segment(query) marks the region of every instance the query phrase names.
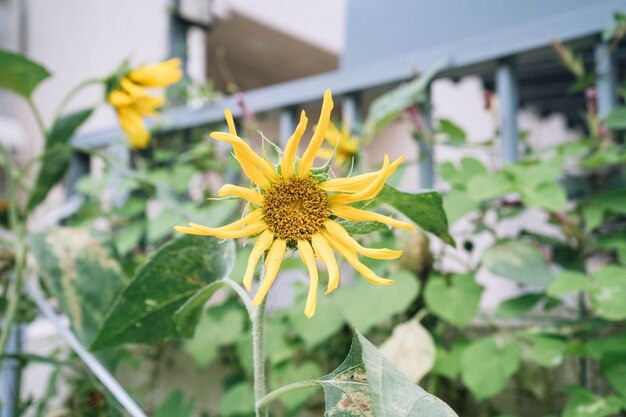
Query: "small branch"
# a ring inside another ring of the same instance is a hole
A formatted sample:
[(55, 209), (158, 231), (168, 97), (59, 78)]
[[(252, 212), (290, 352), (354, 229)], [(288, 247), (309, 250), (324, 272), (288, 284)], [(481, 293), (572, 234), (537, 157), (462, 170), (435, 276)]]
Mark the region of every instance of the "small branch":
[(46, 127), (42, 116), (34, 102), (32, 98), (29, 97), (27, 100), (27, 103), (31, 111), (32, 112), (41, 133), (44, 138), (45, 139), (48, 133), (47, 129)]
[(96, 78), (92, 79), (88, 79), (79, 83), (70, 90), (65, 96), (60, 103), (55, 112), (53, 121), (54, 120), (58, 119), (62, 114), (69, 103), (77, 93), (84, 88), (90, 85), (102, 83), (105, 81), (101, 79)]
[(240, 298), (244, 305), (246, 309), (251, 320), (253, 320), (254, 314), (254, 309), (251, 304), (251, 300), (247, 292), (237, 283), (229, 278), (223, 278), (223, 282), (235, 291)]
[[(253, 352), (254, 386), (255, 401), (259, 402), (259, 399), (265, 397), (267, 391), (265, 369), (265, 356), (264, 345), (265, 339), (264, 329), (266, 302), (267, 296), (257, 308), (252, 317), (252, 334)], [(257, 405), (255, 412), (256, 417), (263, 417), (267, 416), (267, 412), (261, 410)]]
[(269, 393), (263, 397), (257, 402), (256, 406), (257, 410), (262, 411), (266, 409), (272, 402), (276, 400), (280, 397), (290, 392), (312, 387), (320, 387), (319, 383), (313, 380), (307, 381), (302, 381), (283, 386)]

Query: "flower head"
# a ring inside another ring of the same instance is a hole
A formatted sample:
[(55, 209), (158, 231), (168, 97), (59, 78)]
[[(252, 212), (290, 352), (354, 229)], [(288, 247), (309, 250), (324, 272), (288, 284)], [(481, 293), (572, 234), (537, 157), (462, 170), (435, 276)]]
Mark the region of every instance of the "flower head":
[(181, 63), (179, 59), (172, 59), (158, 64), (138, 67), (115, 77), (115, 82), (111, 85), (106, 99), (116, 110), (121, 127), (128, 137), (131, 147), (135, 149), (144, 149), (149, 145), (150, 135), (143, 122), (143, 117), (155, 115), (158, 108), (162, 106), (165, 100), (162, 95), (154, 96), (147, 93), (146, 88), (164, 88), (178, 81), (183, 76), (180, 67)]
[(317, 154), (318, 157), (328, 159), (335, 153), (335, 159), (338, 165), (343, 165), (350, 162), (353, 157), (357, 155), (359, 148), (359, 138), (350, 134), (349, 124), (343, 122), (341, 132), (337, 128), (332, 122), (330, 122), (325, 137), (326, 140), (332, 148), (321, 147)]
[(326, 295), (336, 289), (339, 283), (339, 269), (335, 256), (335, 252), (341, 255), (369, 282), (379, 285), (392, 284), (392, 280), (379, 277), (359, 260), (359, 255), (377, 259), (396, 259), (403, 251), (365, 248), (352, 238), (337, 219), (353, 221), (374, 221), (405, 229), (416, 230), (412, 225), (383, 215), (356, 208), (352, 204), (371, 200), (380, 192), (387, 178), (397, 169), (403, 157), (391, 163), (386, 154), (382, 168), (378, 171), (349, 178), (320, 178), (311, 167), (329, 129), (330, 115), (333, 105), (331, 93), (329, 89), (325, 93), (320, 118), (308, 147), (300, 158), (295, 155), (307, 124), (307, 118), (303, 110), (298, 126), (293, 135), (289, 138), (280, 162), (277, 166), (257, 154), (237, 135), (231, 112), (226, 109), (225, 114), (230, 133), (213, 132), (211, 138), (232, 144), (235, 156), (245, 174), (256, 187), (250, 188), (227, 184), (219, 190), (219, 196), (235, 196), (248, 201), (251, 207), (250, 212), (239, 220), (223, 227), (211, 228), (192, 223), (187, 227), (177, 226), (176, 230), (183, 233), (228, 238), (256, 237), (256, 241), (250, 254), (243, 282), (247, 290), (251, 291), (255, 266), (266, 251), (265, 274), (252, 301), (254, 305), (260, 304), (267, 294), (275, 279), (288, 248), (297, 249), (301, 258), (308, 270), (310, 281), (308, 295), (304, 312), (309, 318), (315, 313), (318, 284), (318, 271), (316, 265), (316, 258), (326, 265), (329, 276)]

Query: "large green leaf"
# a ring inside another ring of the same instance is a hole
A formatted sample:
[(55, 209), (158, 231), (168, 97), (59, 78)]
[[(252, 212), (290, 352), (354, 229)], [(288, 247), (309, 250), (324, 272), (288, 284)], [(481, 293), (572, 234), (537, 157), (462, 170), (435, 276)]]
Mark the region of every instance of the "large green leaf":
[(125, 283), (120, 267), (113, 256), (111, 248), (84, 228), (58, 228), (52, 233), (33, 236), (31, 243), (32, 251), (39, 265), (42, 277), (53, 295), (58, 301), (63, 311), (70, 319), (72, 326), (80, 339), (87, 344), (91, 343), (104, 320), (106, 313)]
[(456, 187), (462, 189), (466, 189), (466, 186), (469, 180), (475, 176), (481, 174), (488, 174), (487, 170), (482, 162), (475, 158), (467, 157), (463, 157), (460, 162), (458, 168), (451, 162), (445, 162), (439, 166), (439, 172), (441, 177)]
[(424, 291), (424, 300), (428, 309), (436, 315), (458, 327), (463, 327), (472, 320), (478, 311), (482, 288), (475, 281), (471, 275), (463, 275), (457, 274), (449, 277), (437, 276), (431, 276), (427, 282)]
[(509, 379), (519, 368), (521, 364), (521, 347), (514, 342), (507, 342), (499, 343), (492, 338), (488, 337), (475, 341), (464, 350), (461, 361), (461, 372), (463, 381), (477, 399), (481, 400), (496, 395), (505, 388)]
[(589, 294), (592, 305), (599, 316), (609, 320), (622, 320), (626, 319), (626, 304), (624, 301), (626, 298), (626, 268), (613, 265), (609, 265), (594, 273)]
[(603, 397), (598, 396), (591, 392), (581, 387), (575, 387), (570, 390), (570, 397), (563, 412), (562, 417), (605, 417), (617, 415), (623, 404), (621, 400), (615, 396)]
[(526, 314), (534, 308), (544, 297), (543, 293), (528, 293), (530, 294), (525, 294), (503, 301), (498, 307), (494, 314), (495, 317), (504, 318), (517, 318)]
[(557, 297), (572, 293), (586, 291), (591, 287), (591, 281), (589, 277), (577, 271), (564, 270), (560, 274), (556, 276), (554, 280), (547, 289), (546, 292), (549, 296)]
[(388, 185), (385, 185), (374, 201), (374, 205), (383, 204), (387, 204), (393, 207), (405, 215), (423, 229), (434, 234), (450, 245), (455, 245), (454, 240), (448, 232), (448, 223), (444, 209), (441, 195), (437, 192), (426, 192), (414, 194), (410, 193), (402, 192)]
[(26, 98), (30, 98), (35, 88), (44, 80), (51, 75), (46, 68), (39, 64), (26, 58), (23, 55), (5, 50), (0, 50), (0, 88), (8, 89)]
[(626, 353), (622, 352), (620, 353), (611, 353), (602, 357), (601, 364), (602, 372), (616, 392), (624, 399), (626, 399)]
[(174, 316), (178, 308), (203, 287), (228, 275), (234, 261), (234, 244), (230, 241), (221, 243), (217, 238), (193, 236), (183, 236), (165, 245), (143, 265), (130, 284), (118, 298), (109, 313), (92, 346), (95, 349), (126, 343), (155, 343), (179, 336)]
[(453, 417), (458, 415), (442, 401), (409, 381), (385, 359), (383, 355), (363, 336), (356, 330), (351, 348), (345, 361), (332, 373), (316, 380), (323, 387), (325, 396), (326, 406), (325, 417), (350, 417), (354, 416), (367, 417)]
[(375, 137), (382, 129), (396, 118), (403, 111), (413, 105), (425, 103), (427, 98), (426, 93), (426, 89), (437, 73), (440, 69), (440, 65), (434, 67), (419, 77), (394, 89), (375, 99), (370, 105), (367, 117), (364, 123), (364, 138), (370, 139)]
[(28, 208), (31, 210), (44, 200), (52, 187), (63, 178), (69, 166), (71, 158), (71, 149), (69, 145), (69, 141), (78, 128), (89, 118), (94, 109), (86, 109), (62, 116), (57, 119), (51, 129), (46, 138), (42, 162), (32, 191), (28, 203)]
[(615, 130), (622, 129), (626, 129), (626, 107), (622, 106), (615, 108), (606, 116), (605, 120), (606, 126), (610, 129)]
[(486, 251), (483, 256), (483, 265), (494, 273), (522, 284), (541, 289), (546, 288), (551, 282), (553, 278), (547, 263), (537, 248), (528, 243), (520, 241), (505, 241), (497, 243)]

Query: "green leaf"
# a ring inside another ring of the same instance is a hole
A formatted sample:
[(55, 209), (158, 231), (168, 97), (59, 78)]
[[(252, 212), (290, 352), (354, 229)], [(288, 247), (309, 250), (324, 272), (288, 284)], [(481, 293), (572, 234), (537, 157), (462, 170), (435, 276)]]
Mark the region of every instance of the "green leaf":
[(444, 179), (450, 183), (455, 187), (461, 189), (466, 189), (466, 185), (470, 179), (480, 174), (488, 174), (487, 170), (482, 162), (475, 158), (465, 157), (461, 159), (458, 169), (452, 162), (446, 162), (440, 165), (439, 172), (443, 179)]
[(453, 146), (459, 146), (465, 144), (467, 141), (467, 136), (465, 130), (459, 126), (448, 119), (439, 119), (439, 126), (437, 132), (447, 136), (447, 141), (446, 139), (445, 144)]
[(532, 287), (540, 289), (546, 288), (550, 284), (553, 279), (548, 266), (542, 255), (536, 247), (522, 241), (503, 241), (498, 243), (486, 250), (483, 256), (483, 265), (495, 274)]
[(621, 106), (615, 108), (609, 112), (605, 119), (605, 123), (608, 128), (612, 130), (619, 130), (626, 129), (626, 107)]
[(207, 301), (215, 294), (215, 292), (225, 285), (223, 281), (216, 281), (206, 286), (197, 292), (184, 303), (175, 313), (175, 318), (179, 334), (183, 337), (192, 337), (201, 318), (202, 310)]
[(543, 299), (543, 293), (533, 293), (531, 294), (526, 294), (506, 300), (500, 304), (494, 314), (496, 317), (505, 318), (515, 318), (520, 317), (526, 314), (537, 305), (538, 302)]
[(482, 291), (482, 287), (477, 284), (471, 275), (464, 275), (457, 274), (447, 277), (434, 275), (429, 278), (424, 289), (424, 300), (428, 309), (434, 314), (460, 328), (461, 328), (471, 321), (478, 311), (479, 304)]
[(162, 403), (154, 413), (152, 417), (170, 417), (174, 416), (179, 417), (192, 417), (195, 404), (195, 400), (193, 397), (185, 401), (184, 394), (180, 391), (175, 391)]
[(28, 201), (28, 209), (32, 210), (45, 199), (48, 193), (53, 186), (63, 178), (69, 166), (72, 154), (69, 142), (71, 138), (79, 127), (91, 116), (93, 109), (86, 109), (61, 116), (56, 119), (46, 138), (42, 162), (36, 179)]
[(140, 242), (145, 233), (146, 225), (145, 221), (135, 221), (121, 228), (115, 237), (115, 244), (118, 254), (122, 257), (126, 255), (139, 245)]
[(456, 341), (449, 350), (439, 347), (437, 351), (436, 361), (431, 373), (443, 376), (449, 379), (454, 380), (460, 372), (462, 354), (468, 343), (464, 341)]
[(474, 201), (479, 202), (490, 200), (494, 198), (499, 197), (512, 192), (515, 191), (514, 184), (509, 176), (503, 172), (497, 172), (493, 173), (486, 173), (475, 175), (474, 177), (470, 178), (467, 184), (467, 190), (469, 195)]
[[(288, 315), (293, 329), (303, 342), (306, 348), (310, 350), (334, 335), (343, 328), (345, 321), (333, 294), (332, 297), (328, 297), (318, 296), (317, 306), (315, 315), (309, 319), (303, 313), (300, 309), (292, 308)], [(340, 287), (337, 292), (344, 288)]]
[(417, 320), (413, 319), (403, 323), (399, 324), (393, 328), (392, 334), (380, 347), (380, 351), (389, 362), (394, 366), (410, 381), (417, 383), (431, 370), (434, 365), (436, 358), (436, 348), (431, 334)]
[(390, 226), (384, 225), (386, 224), (371, 221), (359, 222), (343, 221), (339, 222), (350, 235), (361, 234), (367, 234), (378, 231), (383, 230), (388, 230)]
[[(296, 365), (290, 361), (281, 366), (273, 368), (270, 377), (270, 385), (275, 389), (285, 385), (301, 381), (312, 380), (319, 376), (322, 371), (315, 362), (309, 361)], [(320, 388), (312, 387), (295, 391), (287, 394), (280, 397), (279, 401), (290, 411), (294, 411), (304, 406), (311, 397)]]
[(234, 261), (234, 247), (232, 240), (222, 243), (217, 239), (209, 237), (183, 236), (163, 246), (139, 270), (130, 284), (119, 297), (108, 314), (107, 318), (92, 346), (93, 350), (125, 343), (155, 343), (179, 336), (173, 314), (178, 308), (203, 287), (228, 275)]
[(591, 288), (591, 281), (589, 277), (579, 272), (573, 271), (565, 270), (556, 276), (554, 280), (546, 290), (546, 294), (550, 296), (557, 297), (571, 293), (587, 291)]
[(623, 353), (611, 353), (603, 357), (601, 361), (601, 368), (602, 372), (612, 387), (621, 397), (621, 398), (626, 400), (626, 353), (622, 352)]
[(48, 234), (34, 235), (31, 241), (31, 248), (42, 273), (42, 277), (53, 295), (58, 301), (63, 311), (70, 319), (73, 328), (80, 339), (87, 344), (91, 343), (104, 320), (108, 309), (125, 283), (120, 266), (114, 258), (112, 249), (101, 240), (93, 236), (86, 228), (59, 228)]
[(616, 353), (626, 354), (626, 332), (602, 338), (596, 338), (588, 341), (585, 345), (585, 349), (589, 356), (595, 359), (599, 359), (607, 354)]
[(374, 346), (356, 330), (351, 348), (345, 361), (334, 371), (330, 374), (316, 380), (324, 389), (326, 408), (324, 416), (329, 417), (375, 417), (453, 417), (457, 415), (452, 409), (439, 399), (406, 379), (398, 370), (394, 368)]
[(252, 417), (254, 414), (254, 405), (255, 401), (254, 396), (254, 392), (252, 388), (248, 383), (242, 382), (231, 387), (227, 390), (222, 398), (220, 406), (220, 415), (226, 417), (237, 417), (248, 416)]
[(0, 87), (14, 92), (29, 99), (35, 89), (43, 80), (47, 79), (50, 75), (49, 71), (41, 65), (24, 57), (23, 55), (5, 50), (0, 50)]
[(478, 210), (479, 204), (471, 198), (467, 192), (455, 189), (453, 189), (444, 196), (444, 208), (450, 222), (453, 223), (467, 214)]
[(605, 417), (612, 416), (622, 409), (622, 402), (616, 396), (600, 397), (585, 389), (580, 387), (576, 387), (570, 390), (570, 396), (563, 412), (562, 417)]
[(514, 342), (497, 343), (493, 338), (488, 337), (475, 341), (465, 349), (462, 355), (461, 366), (462, 379), (464, 383), (478, 400), (494, 396), (505, 388), (509, 379), (519, 368), (521, 364), (521, 347)]
[(552, 182), (550, 183), (544, 183), (531, 187), (521, 187), (520, 192), (522, 201), (526, 206), (542, 208), (549, 211), (556, 212), (561, 212), (565, 210), (567, 205), (567, 197), (565, 189), (557, 183)]
[(626, 298), (626, 268), (613, 265), (608, 265), (593, 274), (591, 288), (588, 293), (590, 298), (591, 304), (595, 310), (597, 315), (609, 320), (622, 320), (626, 319), (626, 304), (624, 301)]
[(442, 199), (440, 194), (436, 192), (426, 192), (414, 194), (402, 192), (386, 184), (374, 200), (374, 205), (387, 204), (393, 207), (402, 213), (426, 231), (430, 232), (442, 239), (446, 243), (454, 247), (455, 243), (448, 231), (448, 223), (444, 209)]
[(363, 130), (364, 132), (363, 137), (369, 139), (374, 138), (384, 127), (397, 118), (399, 114), (411, 106), (425, 102), (426, 98), (426, 89), (436, 74), (440, 69), (441, 65), (437, 65), (424, 74), (407, 83), (401, 85), (375, 99), (371, 104), (365, 121)]
[[(346, 285), (337, 289), (333, 295), (336, 304), (345, 322), (349, 323), (361, 332), (365, 333), (374, 326), (381, 323), (406, 310), (418, 296), (420, 287), (418, 279), (412, 274), (402, 269), (391, 274), (387, 278), (394, 279), (395, 283), (391, 285), (382, 287), (373, 285), (362, 279), (354, 285), (350, 286)], [(373, 305), (377, 305), (375, 309), (371, 309)]]
[(596, 242), (598, 249), (605, 250), (612, 250), (616, 251), (617, 256), (619, 260), (622, 264), (626, 264), (626, 230), (621, 230), (611, 234), (599, 236)]
[(202, 314), (197, 325), (197, 330), (192, 338), (184, 342), (184, 349), (193, 359), (196, 365), (200, 368), (204, 368), (211, 364), (217, 357), (220, 347), (234, 344), (240, 339), (244, 332), (244, 326), (245, 314), (238, 305), (226, 304), (220, 306), (211, 308)]
[(538, 364), (545, 367), (554, 367), (562, 364), (567, 347), (567, 343), (561, 339), (551, 337), (539, 336), (526, 337), (532, 344), (530, 352), (531, 358)]

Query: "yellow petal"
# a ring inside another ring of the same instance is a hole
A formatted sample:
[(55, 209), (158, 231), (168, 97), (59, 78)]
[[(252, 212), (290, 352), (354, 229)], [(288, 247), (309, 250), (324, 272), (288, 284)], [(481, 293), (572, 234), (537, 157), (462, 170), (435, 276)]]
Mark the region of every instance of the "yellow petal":
[(122, 90), (128, 94), (134, 99), (136, 99), (145, 95), (146, 95), (145, 89), (141, 86), (134, 83), (129, 79), (125, 77), (121, 79), (120, 84)]
[[(366, 187), (376, 178), (380, 175), (381, 171), (377, 171), (371, 173), (363, 174), (348, 178), (339, 178), (327, 180), (326, 182), (320, 184), (321, 188), (328, 192), (357, 192), (364, 189)], [(387, 173), (388, 177), (393, 174), (405, 158), (401, 157), (389, 165)]]
[(389, 285), (393, 283), (393, 280), (382, 278), (378, 276), (370, 269), (359, 261), (359, 260), (354, 249), (346, 246), (343, 242), (335, 239), (331, 234), (326, 231), (322, 231), (321, 234), (335, 250), (341, 254), (352, 266), (356, 270), (369, 282), (376, 285)]
[(230, 134), (235, 135), (237, 135), (235, 122), (234, 121), (231, 110), (229, 109), (225, 109), (224, 112)]
[(276, 239), (271, 247), (266, 260), (266, 272), (259, 288), (252, 301), (252, 305), (257, 305), (261, 303), (267, 294), (275, 279), (280, 268), (286, 248), (286, 241), (281, 239)]
[(327, 267), (329, 278), (327, 288), (325, 294), (329, 294), (337, 288), (339, 283), (339, 270), (338, 265), (331, 247), (329, 245), (325, 238), (321, 234), (317, 233), (312, 235), (311, 242), (316, 254)]
[(210, 136), (214, 139), (227, 142), (233, 145), (235, 156), (244, 158), (245, 160), (249, 161), (258, 169), (259, 169), (268, 180), (274, 179), (277, 175), (276, 171), (272, 165), (266, 160), (255, 153), (247, 143), (237, 136), (229, 133), (221, 132), (213, 132)]
[(234, 230), (219, 228), (210, 228), (198, 224), (190, 223), (189, 228), (178, 226), (175, 227), (176, 230), (183, 233), (217, 237), (222, 239), (235, 238), (239, 238), (249, 236), (253, 236), (267, 229), (267, 225), (262, 221), (258, 221), (250, 224), (240, 229)]
[(310, 143), (303, 155), (300, 162), (299, 171), (299, 176), (307, 176), (317, 153), (326, 135), (326, 131), (329, 125), (331, 112), (333, 108), (333, 101), (331, 92), (329, 89), (325, 91), (320, 117)]
[(316, 264), (315, 255), (311, 246), (306, 240), (298, 240), (298, 249), (301, 259), (308, 269), (310, 282), (304, 313), (310, 319), (315, 313), (317, 298), (317, 291), (319, 278)]
[[(327, 160), (331, 158), (333, 156), (334, 150), (332, 149), (324, 148), (320, 148), (317, 153), (316, 157)], [(337, 154), (337, 162), (341, 164), (339, 160), (340, 158), (339, 154)]]
[(226, 184), (219, 189), (218, 194), (220, 197), (227, 196), (235, 196), (244, 199), (257, 206), (263, 206), (263, 196), (258, 192), (252, 189), (244, 187), (228, 184)]
[(355, 248), (356, 252), (364, 256), (375, 259), (397, 259), (404, 253), (400, 250), (394, 250), (383, 248), (379, 249), (363, 247), (354, 239), (348, 233), (341, 225), (336, 222), (328, 219), (325, 223), (326, 230), (338, 240), (344, 242), (347, 246)]
[(293, 172), (293, 167), (297, 150), (302, 136), (306, 129), (308, 120), (304, 111), (301, 112), (300, 120), (294, 133), (287, 142), (281, 163), (281, 172), (283, 177), (289, 177)]
[(381, 214), (359, 209), (345, 205), (335, 204), (330, 206), (330, 209), (333, 214), (344, 219), (357, 222), (364, 221), (373, 221), (387, 224), (391, 226), (416, 231), (415, 227), (411, 224), (397, 220)]
[(129, 107), (123, 107), (118, 109), (118, 116), (121, 128), (127, 136), (130, 144), (133, 149), (144, 149), (148, 147), (150, 140), (150, 134), (145, 127), (142, 117), (137, 111)]
[(269, 247), (273, 241), (274, 235), (270, 230), (265, 230), (258, 238), (248, 258), (247, 268), (246, 269), (243, 280), (244, 287), (249, 291), (251, 291), (255, 268), (258, 261), (263, 254)]
[(384, 159), (383, 166), (378, 177), (373, 180), (367, 187), (357, 192), (350, 194), (338, 194), (330, 196), (328, 200), (331, 204), (347, 204), (374, 198), (380, 191), (384, 185), (388, 175), (389, 160), (388, 155), (385, 154)]
[(137, 98), (134, 104), (134, 108), (143, 116), (154, 115), (157, 109), (161, 107), (164, 104), (165, 100), (164, 96), (155, 96), (145, 95)]
[(177, 58), (152, 65), (141, 66), (131, 70), (127, 76), (129, 78), (134, 82), (144, 87), (157, 88), (166, 87), (178, 81), (182, 78), (181, 63), (180, 59)]
[(112, 106), (117, 108), (125, 106), (129, 106), (133, 104), (134, 100), (128, 93), (121, 89), (115, 89), (109, 94), (108, 99), (109, 102)]
[(213, 228), (212, 230), (223, 231), (231, 231), (238, 230), (245, 226), (250, 224), (255, 223), (263, 217), (264, 213), (262, 208), (258, 208), (249, 213), (245, 216), (238, 220), (226, 225), (217, 228)]
[(330, 121), (328, 126), (325, 137), (326, 141), (330, 143), (333, 147), (342, 139), (341, 134), (332, 121)]

